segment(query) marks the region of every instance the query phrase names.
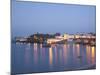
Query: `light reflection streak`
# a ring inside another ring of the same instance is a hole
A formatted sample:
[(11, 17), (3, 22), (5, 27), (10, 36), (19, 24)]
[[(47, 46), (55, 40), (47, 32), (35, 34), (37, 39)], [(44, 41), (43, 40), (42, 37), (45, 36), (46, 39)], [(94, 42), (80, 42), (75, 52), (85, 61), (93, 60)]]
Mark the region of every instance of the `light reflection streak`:
[(42, 50), (43, 52), (42, 48), (42, 44), (38, 45), (40, 46), (40, 54), (41, 64), (43, 61), (43, 54)]
[(58, 58), (57, 47), (55, 45), (55, 62), (57, 65)]
[(29, 64), (30, 60), (29, 61), (30, 55), (30, 45), (28, 43), (25, 49), (25, 60), (26, 64)]
[(59, 51), (59, 55), (60, 65), (64, 64), (63, 63), (63, 54), (62, 50), (64, 49), (60, 48)]
[(73, 62), (76, 62), (76, 58), (77, 56), (75, 46), (77, 45), (73, 44)]
[(82, 63), (82, 57), (80, 53), (80, 44), (76, 44), (76, 53), (77, 57), (76, 55), (77, 63), (80, 64)]
[(71, 44), (67, 44), (67, 47), (69, 51), (70, 45)]
[(92, 64), (95, 64), (95, 47), (90, 47), (92, 48), (91, 51), (92, 49), (91, 54), (92, 60)]
[(45, 54), (45, 49), (42, 49), (42, 59), (44, 63), (45, 61), (45, 57), (46, 59)]
[(77, 55), (80, 56), (80, 45), (78, 44), (76, 44), (77, 51)]
[(91, 58), (90, 57), (91, 55), (90, 50), (91, 52), (90, 47), (91, 46), (86, 45), (86, 50), (87, 62), (89, 65), (91, 63), (91, 59), (90, 61)]
[(42, 44), (40, 44), (40, 48), (42, 49)]
[(53, 58), (53, 52), (51, 46), (49, 49), (49, 60), (50, 66), (52, 66)]
[(65, 43), (63, 46), (63, 51), (64, 61), (64, 65), (67, 64), (67, 54), (68, 56), (67, 51), (67, 45)]
[(34, 50), (37, 50), (37, 43), (34, 43)]
[(95, 64), (95, 47), (93, 46), (94, 47), (88, 46), (86, 46), (86, 50), (87, 58), (87, 63), (90, 64)]
[(37, 64), (38, 60), (38, 54), (37, 47), (37, 43), (34, 43), (34, 63)]
[(40, 55), (41, 57), (40, 58), (42, 62), (40, 63), (44, 63), (45, 61), (45, 48), (42, 47), (42, 44), (40, 44)]

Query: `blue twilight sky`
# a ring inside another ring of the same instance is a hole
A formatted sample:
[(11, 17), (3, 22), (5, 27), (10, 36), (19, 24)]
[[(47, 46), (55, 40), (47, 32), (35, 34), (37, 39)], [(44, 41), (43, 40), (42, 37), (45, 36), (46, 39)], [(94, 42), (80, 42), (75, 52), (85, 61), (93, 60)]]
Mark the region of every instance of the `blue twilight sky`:
[(79, 32), (86, 32), (84, 33), (94, 32), (95, 34), (96, 14), (96, 8), (95, 6), (79, 5), (62, 4), (54, 4), (44, 3), (28, 2), (17, 2), (19, 1), (15, 2), (14, 0), (12, 0), (12, 15), (11, 13), (12, 19), (12, 36), (27, 36), (36, 32), (47, 33), (57, 33), (55, 32), (66, 33), (73, 34)]

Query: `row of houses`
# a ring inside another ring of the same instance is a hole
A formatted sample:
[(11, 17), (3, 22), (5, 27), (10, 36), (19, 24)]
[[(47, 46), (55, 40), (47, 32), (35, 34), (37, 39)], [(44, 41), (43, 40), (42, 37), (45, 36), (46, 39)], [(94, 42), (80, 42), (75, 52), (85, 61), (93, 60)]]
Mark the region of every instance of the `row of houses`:
[(73, 35), (67, 34), (63, 34), (65, 35), (55, 36), (55, 38), (53, 38), (47, 39), (47, 43), (59, 42), (64, 40), (68, 40), (67, 41), (71, 39), (95, 39), (97, 37), (95, 35), (89, 34), (77, 34)]
[[(55, 42), (59, 42), (59, 41), (73, 39), (83, 38), (92, 39), (90, 38), (95, 39), (96, 37), (96, 36), (92, 34), (66, 34), (66, 33), (62, 35), (55, 35), (54, 37), (48, 38), (46, 39), (47, 43)], [(26, 40), (30, 37), (17, 37), (16, 40), (17, 42), (21, 41), (20, 42), (28, 41)], [(31, 38), (33, 38), (32, 36)]]

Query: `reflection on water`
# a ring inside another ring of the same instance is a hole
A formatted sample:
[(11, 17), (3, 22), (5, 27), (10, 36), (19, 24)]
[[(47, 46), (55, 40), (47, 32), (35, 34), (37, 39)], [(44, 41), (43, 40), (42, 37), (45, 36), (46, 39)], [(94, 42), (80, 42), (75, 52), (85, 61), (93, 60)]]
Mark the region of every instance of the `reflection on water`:
[(63, 56), (64, 62), (64, 64), (67, 64), (67, 60), (68, 56), (67, 58), (68, 53), (67, 55), (68, 51), (67, 46), (65, 43), (63, 46), (63, 54), (64, 58)]
[(31, 61), (29, 60), (30, 58), (30, 50), (29, 52), (30, 48), (30, 46), (31, 45), (27, 44), (25, 50), (25, 60), (26, 64), (31, 64), (29, 62)]
[(34, 63), (37, 64), (38, 62), (38, 52), (37, 47), (37, 43), (34, 43), (34, 55), (33, 53), (34, 57)]
[(77, 60), (80, 62), (78, 62), (81, 66), (82, 62), (82, 55), (80, 53), (80, 45), (78, 44), (76, 44), (76, 48), (77, 52), (76, 50), (77, 54)]
[(42, 49), (42, 44), (40, 44), (40, 48)]
[(41, 63), (44, 63), (45, 61), (45, 50), (42, 46), (42, 44), (40, 44), (40, 57)]
[[(84, 67), (86, 65), (94, 65), (96, 62), (96, 50), (94, 46), (84, 45), (77, 44), (73, 43), (65, 44), (54, 44), (50, 47), (43, 47), (42, 44), (39, 44), (36, 43), (32, 44), (13, 44), (12, 47), (13, 54), (15, 54), (17, 55), (13, 57), (12, 62), (13, 60), (12, 64), (15, 64), (11, 67), (16, 71), (13, 72), (18, 73), (35, 72), (53, 71), (60, 71), (73, 69), (74, 70), (78, 68)], [(28, 68), (23, 65), (24, 64), (29, 67)], [(24, 61), (21, 60), (23, 59)]]
[(92, 63), (93, 64), (95, 64), (95, 47), (92, 47), (91, 55)]
[(88, 64), (95, 64), (96, 55), (95, 54), (96, 50), (95, 52), (95, 47), (93, 46), (94, 47), (88, 46), (86, 46), (86, 48), (87, 60)]
[(55, 57), (54, 60), (55, 58), (55, 64), (57, 64), (58, 56), (57, 49), (56, 45), (54, 48), (56, 49), (54, 50), (55, 52), (54, 51), (55, 55), (54, 53)]
[(76, 44), (76, 51), (78, 56), (80, 56), (80, 45), (78, 44)]
[(92, 63), (90, 61), (90, 46), (87, 45), (86, 47), (86, 51), (87, 61), (88, 64)]
[(49, 61), (51, 67), (52, 65), (53, 59), (53, 55), (52, 48), (49, 48)]
[(37, 43), (34, 43), (34, 50), (37, 51)]

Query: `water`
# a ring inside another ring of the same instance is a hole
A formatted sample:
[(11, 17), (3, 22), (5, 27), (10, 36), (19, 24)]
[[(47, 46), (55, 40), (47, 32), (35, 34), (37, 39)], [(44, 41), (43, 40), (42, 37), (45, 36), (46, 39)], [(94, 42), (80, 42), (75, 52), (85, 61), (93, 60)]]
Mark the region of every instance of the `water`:
[(92, 46), (92, 47), (88, 45), (83, 45), (71, 43), (65, 44), (54, 44), (50, 47), (42, 47), (42, 44), (36, 44), (38, 43), (30, 44), (18, 44), (12, 43), (11, 58), (11, 72), (12, 74), (16, 74), (33, 73), (43, 72), (60, 71), (65, 71), (74, 70), (85, 67), (86, 68), (88, 66), (97, 64), (96, 63), (96, 51), (95, 47)]

